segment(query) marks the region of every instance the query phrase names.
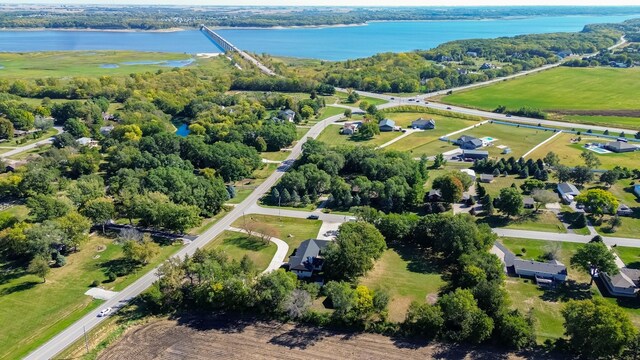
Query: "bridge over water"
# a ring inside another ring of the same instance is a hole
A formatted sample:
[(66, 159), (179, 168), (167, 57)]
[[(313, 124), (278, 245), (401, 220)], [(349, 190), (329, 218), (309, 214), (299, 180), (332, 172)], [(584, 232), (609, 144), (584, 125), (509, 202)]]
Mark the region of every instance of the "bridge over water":
[(227, 53), (234, 52), (239, 54), (240, 56), (254, 65), (264, 73), (271, 76), (276, 76), (277, 74), (273, 71), (261, 63), (256, 59), (247, 53), (241, 50), (231, 43), (209, 28), (205, 25), (201, 25), (200, 30), (210, 39), (222, 49)]

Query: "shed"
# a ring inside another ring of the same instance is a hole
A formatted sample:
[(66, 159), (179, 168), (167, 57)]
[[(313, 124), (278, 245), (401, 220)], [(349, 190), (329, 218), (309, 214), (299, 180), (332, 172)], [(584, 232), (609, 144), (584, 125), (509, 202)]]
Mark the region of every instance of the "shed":
[(491, 174), (481, 174), (480, 177), (480, 182), (485, 183), (492, 183), (494, 180), (494, 176)]
[(478, 150), (463, 150), (462, 154), (462, 158), (467, 159), (467, 158), (472, 159), (484, 159), (488, 158), (489, 154), (488, 151)]

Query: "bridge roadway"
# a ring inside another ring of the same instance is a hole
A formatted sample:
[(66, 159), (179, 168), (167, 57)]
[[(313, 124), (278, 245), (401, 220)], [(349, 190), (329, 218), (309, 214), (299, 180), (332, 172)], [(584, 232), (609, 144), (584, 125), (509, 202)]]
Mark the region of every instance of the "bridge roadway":
[(241, 50), (234, 45), (206, 26), (201, 24), (201, 31), (219, 46), (226, 52), (236, 52), (243, 58), (251, 63), (264, 73), (270, 76), (276, 76), (277, 74), (273, 71), (261, 63), (256, 59), (252, 56), (245, 52)]

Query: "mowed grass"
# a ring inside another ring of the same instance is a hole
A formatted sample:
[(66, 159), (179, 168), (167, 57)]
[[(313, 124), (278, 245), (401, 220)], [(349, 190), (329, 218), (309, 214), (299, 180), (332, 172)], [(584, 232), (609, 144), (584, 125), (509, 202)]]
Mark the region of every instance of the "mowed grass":
[(631, 110), (640, 109), (637, 99), (637, 95), (640, 85), (637, 80), (640, 75), (640, 68), (623, 69), (607, 68), (579, 68), (559, 67), (532, 75), (525, 76), (480, 88), (457, 92), (444, 98), (445, 102), (453, 104), (470, 106), (487, 110), (492, 110), (501, 105), (505, 106), (510, 109), (515, 109), (525, 106), (542, 109), (547, 111), (562, 110)]
[(477, 124), (475, 121), (446, 117), (438, 115), (414, 113), (389, 113), (388, 117), (396, 122), (396, 124), (405, 128), (411, 125), (411, 122), (421, 117), (428, 119), (434, 119), (436, 122), (436, 128), (432, 130), (428, 130), (416, 132), (390, 145), (385, 149), (408, 152), (417, 157), (424, 155), (431, 156), (436, 155), (441, 152), (435, 152), (438, 146), (449, 145), (445, 142), (439, 140), (440, 137), (449, 133)]
[[(453, 141), (463, 135), (470, 135), (478, 138), (489, 137), (496, 139), (491, 145), (481, 149), (489, 151), (489, 156), (498, 158), (503, 157), (507, 158), (512, 156), (517, 159), (523, 155), (534, 147), (550, 137), (555, 133), (548, 131), (500, 124), (492, 123), (486, 123), (468, 131), (455, 135)], [(509, 154), (502, 154), (502, 149), (497, 147), (502, 145), (511, 148), (512, 152)]]
[[(612, 232), (607, 222), (610, 218), (610, 216), (605, 216), (602, 226), (597, 226), (596, 229), (599, 233), (606, 236), (632, 238), (640, 238), (640, 232), (638, 231), (640, 228), (640, 202), (636, 195), (633, 192), (633, 180), (627, 179), (623, 179), (606, 190), (613, 194), (621, 204), (625, 204), (634, 210), (634, 214), (631, 216), (621, 216), (622, 224)], [(601, 184), (592, 184), (586, 188), (602, 188)]]
[(271, 226), (274, 230), (275, 237), (285, 241), (289, 246), (289, 256), (300, 243), (305, 240), (317, 237), (322, 223), (320, 220), (314, 220), (275, 216), (265, 215), (252, 214), (241, 217), (231, 225), (237, 228), (242, 228), (246, 222), (254, 222), (260, 224), (265, 224)]
[(359, 146), (379, 146), (403, 134), (397, 131), (387, 132), (382, 132), (370, 139), (362, 140), (360, 138), (347, 135), (340, 134), (341, 126), (335, 125), (328, 125), (316, 139), (331, 146), (342, 146), (346, 145)]
[(216, 237), (213, 241), (206, 245), (205, 249), (217, 249), (222, 251), (231, 259), (239, 261), (246, 255), (255, 265), (258, 272), (266, 269), (277, 250), (277, 246), (271, 242), (266, 243), (257, 237), (247, 235), (243, 233), (231, 231), (225, 231)]
[(255, 189), (255, 188), (261, 184), (276, 170), (279, 165), (271, 163), (272, 164), (264, 164), (262, 168), (254, 171), (251, 177), (237, 182), (234, 184), (236, 188), (236, 196), (228, 201), (226, 203), (233, 204), (238, 204), (245, 200)]
[(389, 318), (393, 321), (400, 322), (404, 320), (408, 308), (411, 302), (416, 301), (422, 303), (426, 301), (428, 295), (433, 299), (437, 298), (438, 291), (444, 282), (439, 274), (433, 270), (427, 260), (419, 257), (414, 249), (391, 248), (386, 250), (370, 272), (361, 279), (361, 283), (373, 289), (382, 289), (388, 291), (391, 297), (389, 308)]
[(559, 118), (564, 121), (573, 122), (582, 124), (604, 126), (621, 127), (627, 129), (633, 129), (640, 130), (640, 117), (607, 116), (578, 115), (566, 115)]
[[(122, 247), (114, 244), (112, 240), (99, 236), (92, 236), (79, 252), (67, 257), (67, 264), (62, 268), (52, 268), (45, 284), (38, 276), (25, 273), (21, 264), (7, 263), (0, 264), (0, 322), (3, 326), (3, 330), (0, 334), (0, 358), (7, 359), (21, 358), (85, 314), (97, 308), (103, 302), (84, 295), (92, 281), (98, 280), (103, 288), (118, 291), (123, 288), (167, 258), (181, 247), (177, 246), (162, 246), (160, 252), (147, 266), (139, 268), (127, 276), (119, 277), (113, 282), (104, 282), (107, 278), (105, 273), (118, 264), (118, 259), (122, 259)], [(98, 246), (106, 246), (106, 250), (98, 252)]]
[[(580, 156), (583, 151), (590, 151), (584, 149), (584, 144), (590, 142), (605, 143), (610, 140), (599, 138), (585, 134), (581, 135), (582, 141), (576, 144), (571, 143), (570, 140), (578, 137), (577, 135), (566, 133), (562, 133), (531, 153), (528, 157), (532, 159), (543, 158), (549, 152), (553, 152), (558, 155), (561, 164), (569, 166), (584, 165), (584, 162)], [(640, 163), (640, 151), (625, 153), (615, 153), (599, 154), (591, 151), (599, 159), (601, 163), (597, 168), (606, 170), (612, 169), (616, 166), (627, 167), (631, 169), (637, 168)]]
[[(63, 52), (41, 52), (19, 53), (0, 53), (0, 65), (5, 66), (0, 71), (0, 75), (4, 78), (31, 78), (54, 77), (81, 76), (95, 77), (105, 75), (126, 75), (137, 72), (154, 71), (161, 69), (170, 71), (170, 67), (157, 65), (124, 65), (125, 62), (182, 60), (190, 59), (191, 55), (175, 53), (121, 51), (67, 51)], [(196, 66), (197, 63), (216, 64), (221, 67), (231, 67), (222, 60), (224, 59), (210, 58), (212, 59), (201, 59), (189, 66)], [(104, 64), (118, 64), (119, 68), (100, 68)]]
[(567, 232), (562, 223), (552, 211), (544, 211), (536, 212), (529, 210), (525, 210), (524, 214), (518, 218), (512, 219), (507, 219), (502, 216), (497, 216), (487, 217), (481, 221), (486, 222), (493, 228), (502, 227), (511, 229), (563, 233)]

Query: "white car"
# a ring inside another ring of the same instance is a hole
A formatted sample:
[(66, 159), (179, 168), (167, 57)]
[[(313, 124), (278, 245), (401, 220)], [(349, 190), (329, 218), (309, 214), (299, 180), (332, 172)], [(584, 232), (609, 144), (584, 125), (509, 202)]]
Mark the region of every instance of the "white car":
[(108, 315), (108, 314), (112, 312), (112, 310), (111, 306), (100, 311), (100, 314), (99, 312), (98, 317), (104, 317)]

